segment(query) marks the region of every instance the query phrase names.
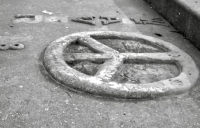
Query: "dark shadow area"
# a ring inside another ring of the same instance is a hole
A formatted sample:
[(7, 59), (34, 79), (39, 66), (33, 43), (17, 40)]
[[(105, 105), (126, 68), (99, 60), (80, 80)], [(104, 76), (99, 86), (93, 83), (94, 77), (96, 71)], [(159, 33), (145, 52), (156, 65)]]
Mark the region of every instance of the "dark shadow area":
[(158, 33), (154, 33), (156, 36), (161, 37), (164, 35)]

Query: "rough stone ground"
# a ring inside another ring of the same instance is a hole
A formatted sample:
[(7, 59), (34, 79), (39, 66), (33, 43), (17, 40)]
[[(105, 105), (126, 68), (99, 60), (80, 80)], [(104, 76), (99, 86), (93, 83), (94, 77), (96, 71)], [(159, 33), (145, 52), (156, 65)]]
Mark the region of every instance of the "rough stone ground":
[[(159, 15), (141, 0), (67, 0), (15, 0), (5, 1), (0, 1), (0, 43), (23, 43), (26, 49), (20, 50), (16, 50), (0, 51), (0, 127), (5, 128), (16, 127), (23, 128), (31, 127), (74, 128), (147, 128), (154, 127), (173, 128), (178, 128), (189, 127), (196, 128), (200, 127), (200, 93), (199, 83), (186, 94), (175, 96), (164, 97), (156, 99), (136, 100), (120, 100), (98, 97), (83, 93), (77, 93), (69, 90), (65, 87), (58, 84), (49, 77), (42, 65), (42, 58), (43, 52), (47, 45), (57, 38), (76, 32), (100, 30), (112, 30), (119, 31), (138, 32), (147, 35), (159, 38), (172, 43), (179, 47), (193, 58), (198, 66), (200, 66), (199, 51), (194, 47), (182, 36), (177, 33), (169, 32), (175, 30), (172, 26), (168, 27), (152, 25), (136, 25), (132, 22), (128, 20), (128, 17), (143, 18), (149, 18), (158, 17)], [(70, 22), (71, 18), (85, 15), (93, 15), (98, 16), (102, 15), (111, 16), (116, 16), (123, 19), (123, 23), (102, 26), (98, 20), (98, 25), (94, 26)], [(43, 19), (37, 18), (38, 22), (13, 22), (15, 14), (33, 14), (43, 16)], [(45, 10), (55, 13), (52, 16), (41, 12)], [(158, 36), (154, 33), (160, 33), (163, 36)], [(59, 18), (61, 21), (57, 22)]]

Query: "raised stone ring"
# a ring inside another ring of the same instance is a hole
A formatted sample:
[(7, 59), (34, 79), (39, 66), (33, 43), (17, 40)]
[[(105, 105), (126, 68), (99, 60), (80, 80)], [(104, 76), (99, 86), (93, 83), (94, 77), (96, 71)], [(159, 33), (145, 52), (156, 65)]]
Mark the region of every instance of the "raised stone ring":
[[(110, 96), (118, 98), (152, 98), (166, 95), (183, 93), (190, 89), (197, 82), (199, 75), (199, 71), (195, 63), (191, 57), (177, 47), (169, 43), (162, 40), (147, 36), (135, 33), (124, 32), (104, 31), (94, 31), (92, 32), (84, 32), (72, 34), (61, 38), (49, 44), (45, 51), (44, 56), (44, 65), (49, 74), (57, 81), (71, 88), (81, 91), (103, 96)], [(135, 60), (143, 62), (173, 63), (179, 67), (180, 73), (177, 77), (172, 78), (150, 83), (141, 84), (137, 84), (129, 82), (121, 83), (111, 80), (112, 76), (117, 72), (119, 66), (123, 64), (127, 60)], [(144, 40), (150, 43), (155, 46), (165, 49), (166, 52), (152, 53), (122, 53), (108, 46), (101, 43), (96, 40), (97, 38), (110, 39), (135, 40)], [(85, 61), (83, 60), (92, 61), (105, 61), (93, 77), (80, 72), (76, 70), (69, 66), (66, 62), (79, 61)], [(65, 48), (72, 43), (77, 41), (83, 45), (88, 47), (96, 53), (70, 53), (66, 55), (63, 55)]]

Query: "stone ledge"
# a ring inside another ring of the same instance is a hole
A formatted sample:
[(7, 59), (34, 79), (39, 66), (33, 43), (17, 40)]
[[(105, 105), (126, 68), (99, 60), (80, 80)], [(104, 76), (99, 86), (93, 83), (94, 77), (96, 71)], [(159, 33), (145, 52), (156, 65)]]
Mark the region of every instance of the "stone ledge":
[(189, 1), (185, 0), (158, 0), (143, 0), (146, 2), (152, 7), (165, 18), (180, 31), (180, 33), (184, 34), (184, 36), (188, 39), (199, 49), (200, 49), (200, 10), (198, 5), (200, 5), (200, 1), (198, 0), (193, 0)]

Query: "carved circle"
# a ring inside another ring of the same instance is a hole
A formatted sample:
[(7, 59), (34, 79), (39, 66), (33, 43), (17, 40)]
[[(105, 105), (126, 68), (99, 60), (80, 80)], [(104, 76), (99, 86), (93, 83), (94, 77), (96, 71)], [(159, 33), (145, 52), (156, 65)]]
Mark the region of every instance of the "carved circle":
[[(84, 32), (72, 34), (58, 39), (53, 42), (49, 44), (45, 51), (43, 60), (44, 66), (48, 72), (54, 79), (67, 86), (71, 88), (94, 94), (99, 95), (106, 96), (110, 96), (118, 98), (152, 98), (166, 95), (183, 93), (190, 89), (197, 81), (199, 76), (199, 72), (197, 67), (195, 63), (191, 57), (177, 47), (169, 43), (159, 39), (135, 33), (122, 32), (106, 31), (96, 31), (92, 32)], [(133, 60), (136, 59), (140, 59), (144, 61), (167, 62), (176, 63), (181, 71), (179, 75), (176, 77), (151, 83), (142, 84), (124, 83), (119, 83), (115, 82), (110, 79), (120, 65), (123, 64), (124, 60), (129, 60), (129, 59)], [(92, 37), (101, 38), (112, 38), (128, 40), (138, 39), (147, 41), (156, 46), (161, 47), (168, 50), (167, 52), (161, 53), (121, 53), (93, 39)], [(65, 61), (84, 60), (84, 59), (93, 60), (104, 59), (105, 62), (94, 76), (89, 76), (78, 71), (70, 67)], [(87, 46), (97, 51), (97, 53), (75, 53), (72, 55), (68, 55), (66, 59), (63, 55), (64, 48), (73, 42), (77, 40)]]

